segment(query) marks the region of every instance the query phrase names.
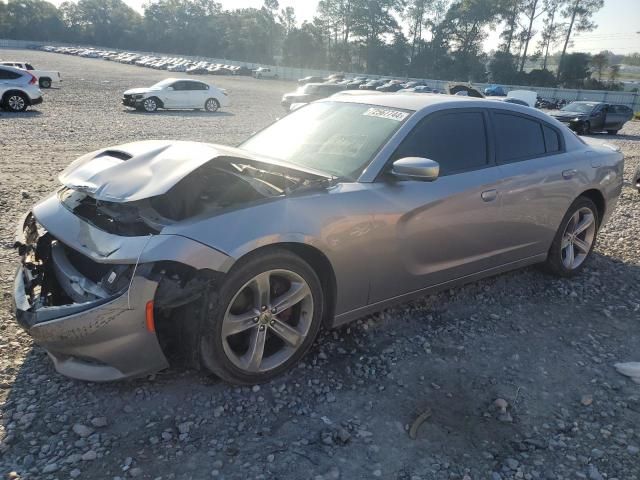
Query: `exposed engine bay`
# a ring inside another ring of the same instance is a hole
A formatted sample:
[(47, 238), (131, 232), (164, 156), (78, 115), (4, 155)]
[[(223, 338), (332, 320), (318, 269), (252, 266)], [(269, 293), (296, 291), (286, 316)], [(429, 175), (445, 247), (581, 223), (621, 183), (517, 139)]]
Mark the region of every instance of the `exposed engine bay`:
[(59, 192), (59, 197), (63, 205), (76, 215), (99, 229), (122, 236), (143, 236), (160, 232), (164, 226), (202, 214), (212, 214), (225, 209), (284, 195), (297, 189), (317, 183), (307, 178), (302, 178), (278, 171), (271, 171), (251, 165), (242, 165), (231, 161), (241, 160), (230, 158), (228, 164), (208, 163), (201, 166), (182, 179), (164, 194), (129, 202), (113, 202), (96, 199), (89, 194), (69, 187), (63, 187)]

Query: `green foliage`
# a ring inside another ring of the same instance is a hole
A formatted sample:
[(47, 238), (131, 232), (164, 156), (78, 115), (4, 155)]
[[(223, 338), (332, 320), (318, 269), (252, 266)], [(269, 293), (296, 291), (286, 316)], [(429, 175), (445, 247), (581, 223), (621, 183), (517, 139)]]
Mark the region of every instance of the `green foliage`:
[[(367, 71), (372, 73), (458, 81), (487, 81), (506, 84), (557, 86), (553, 74), (546, 68), (552, 47), (564, 44), (558, 80), (566, 86), (597, 88), (617, 88), (621, 62), (640, 66), (640, 54), (618, 55), (606, 51), (592, 57), (578, 53), (564, 55), (574, 33), (593, 29), (592, 15), (603, 5), (603, 0), (320, 0), (314, 20), (298, 26), (294, 8), (281, 6), (278, 0), (262, 0), (261, 7), (224, 10), (216, 0), (151, 0), (145, 4), (143, 16), (133, 10), (122, 0), (68, 0), (57, 7), (44, 0), (0, 0), (0, 38), (58, 41), (88, 45), (232, 59), (252, 62), (344, 71)], [(489, 31), (500, 28), (501, 46), (489, 56), (483, 50), (483, 43)], [(529, 43), (541, 23), (542, 41), (533, 49)], [(542, 68), (526, 72), (525, 63), (538, 60)], [(589, 69), (595, 72), (592, 80)]]
[(572, 54), (567, 54), (561, 59), (559, 67), (559, 78), (563, 86), (570, 88), (579, 88), (583, 87), (584, 81), (590, 74), (589, 70), (590, 56), (585, 53), (570, 53)]

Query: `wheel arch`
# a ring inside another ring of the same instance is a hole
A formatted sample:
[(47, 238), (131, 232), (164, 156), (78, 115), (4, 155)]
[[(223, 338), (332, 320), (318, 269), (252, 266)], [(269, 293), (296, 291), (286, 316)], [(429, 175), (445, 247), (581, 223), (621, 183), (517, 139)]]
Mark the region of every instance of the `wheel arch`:
[(158, 106), (158, 108), (165, 108), (164, 105), (163, 101), (158, 97), (154, 95), (152, 95), (144, 99), (143, 100), (143, 101), (147, 99), (153, 99), (157, 102)]
[(26, 100), (27, 104), (27, 105), (31, 105), (31, 100), (27, 93), (21, 90), (17, 89), (10, 89), (12, 90), (8, 90), (2, 95), (1, 102), (4, 104), (10, 95), (15, 94), (20, 94)]
[(588, 198), (593, 201), (596, 206), (598, 210), (598, 222), (600, 225), (606, 213), (606, 201), (604, 196), (600, 190), (593, 188), (585, 191), (580, 194), (580, 196)]
[(324, 301), (323, 325), (327, 327), (331, 327), (335, 313), (335, 309), (337, 297), (337, 283), (334, 269), (329, 259), (321, 250), (314, 246), (304, 243), (288, 241), (290, 242), (280, 242), (262, 246), (248, 252), (238, 258), (234, 264), (249, 256), (259, 255), (264, 252), (279, 249), (288, 251), (298, 256), (308, 263), (318, 276), (323, 291)]

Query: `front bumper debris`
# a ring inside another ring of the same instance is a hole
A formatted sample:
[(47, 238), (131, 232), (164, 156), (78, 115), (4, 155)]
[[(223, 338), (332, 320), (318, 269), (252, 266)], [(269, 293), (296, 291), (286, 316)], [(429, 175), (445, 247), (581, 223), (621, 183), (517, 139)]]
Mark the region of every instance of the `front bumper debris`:
[(158, 283), (150, 278), (151, 264), (134, 265), (102, 264), (66, 246), (38, 225), (33, 215), (30, 213), (24, 216), (18, 228), (15, 245), (22, 259), (14, 280), (14, 302), (17, 322), (33, 337), (35, 342), (46, 350), (60, 373), (82, 380), (105, 381), (137, 376), (165, 368), (169, 365), (155, 333), (147, 328), (145, 310), (147, 303), (153, 301)]

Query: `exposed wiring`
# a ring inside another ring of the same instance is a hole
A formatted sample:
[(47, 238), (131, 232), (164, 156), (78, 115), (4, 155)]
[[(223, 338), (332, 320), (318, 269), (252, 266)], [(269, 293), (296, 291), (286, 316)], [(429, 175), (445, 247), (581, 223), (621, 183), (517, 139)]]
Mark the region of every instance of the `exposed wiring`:
[(139, 264), (142, 255), (153, 235), (150, 234), (147, 239), (137, 258), (131, 277), (129, 284), (129, 286), (127, 292), (127, 301), (128, 309), (131, 310), (130, 299), (130, 295), (131, 289), (137, 268)]

